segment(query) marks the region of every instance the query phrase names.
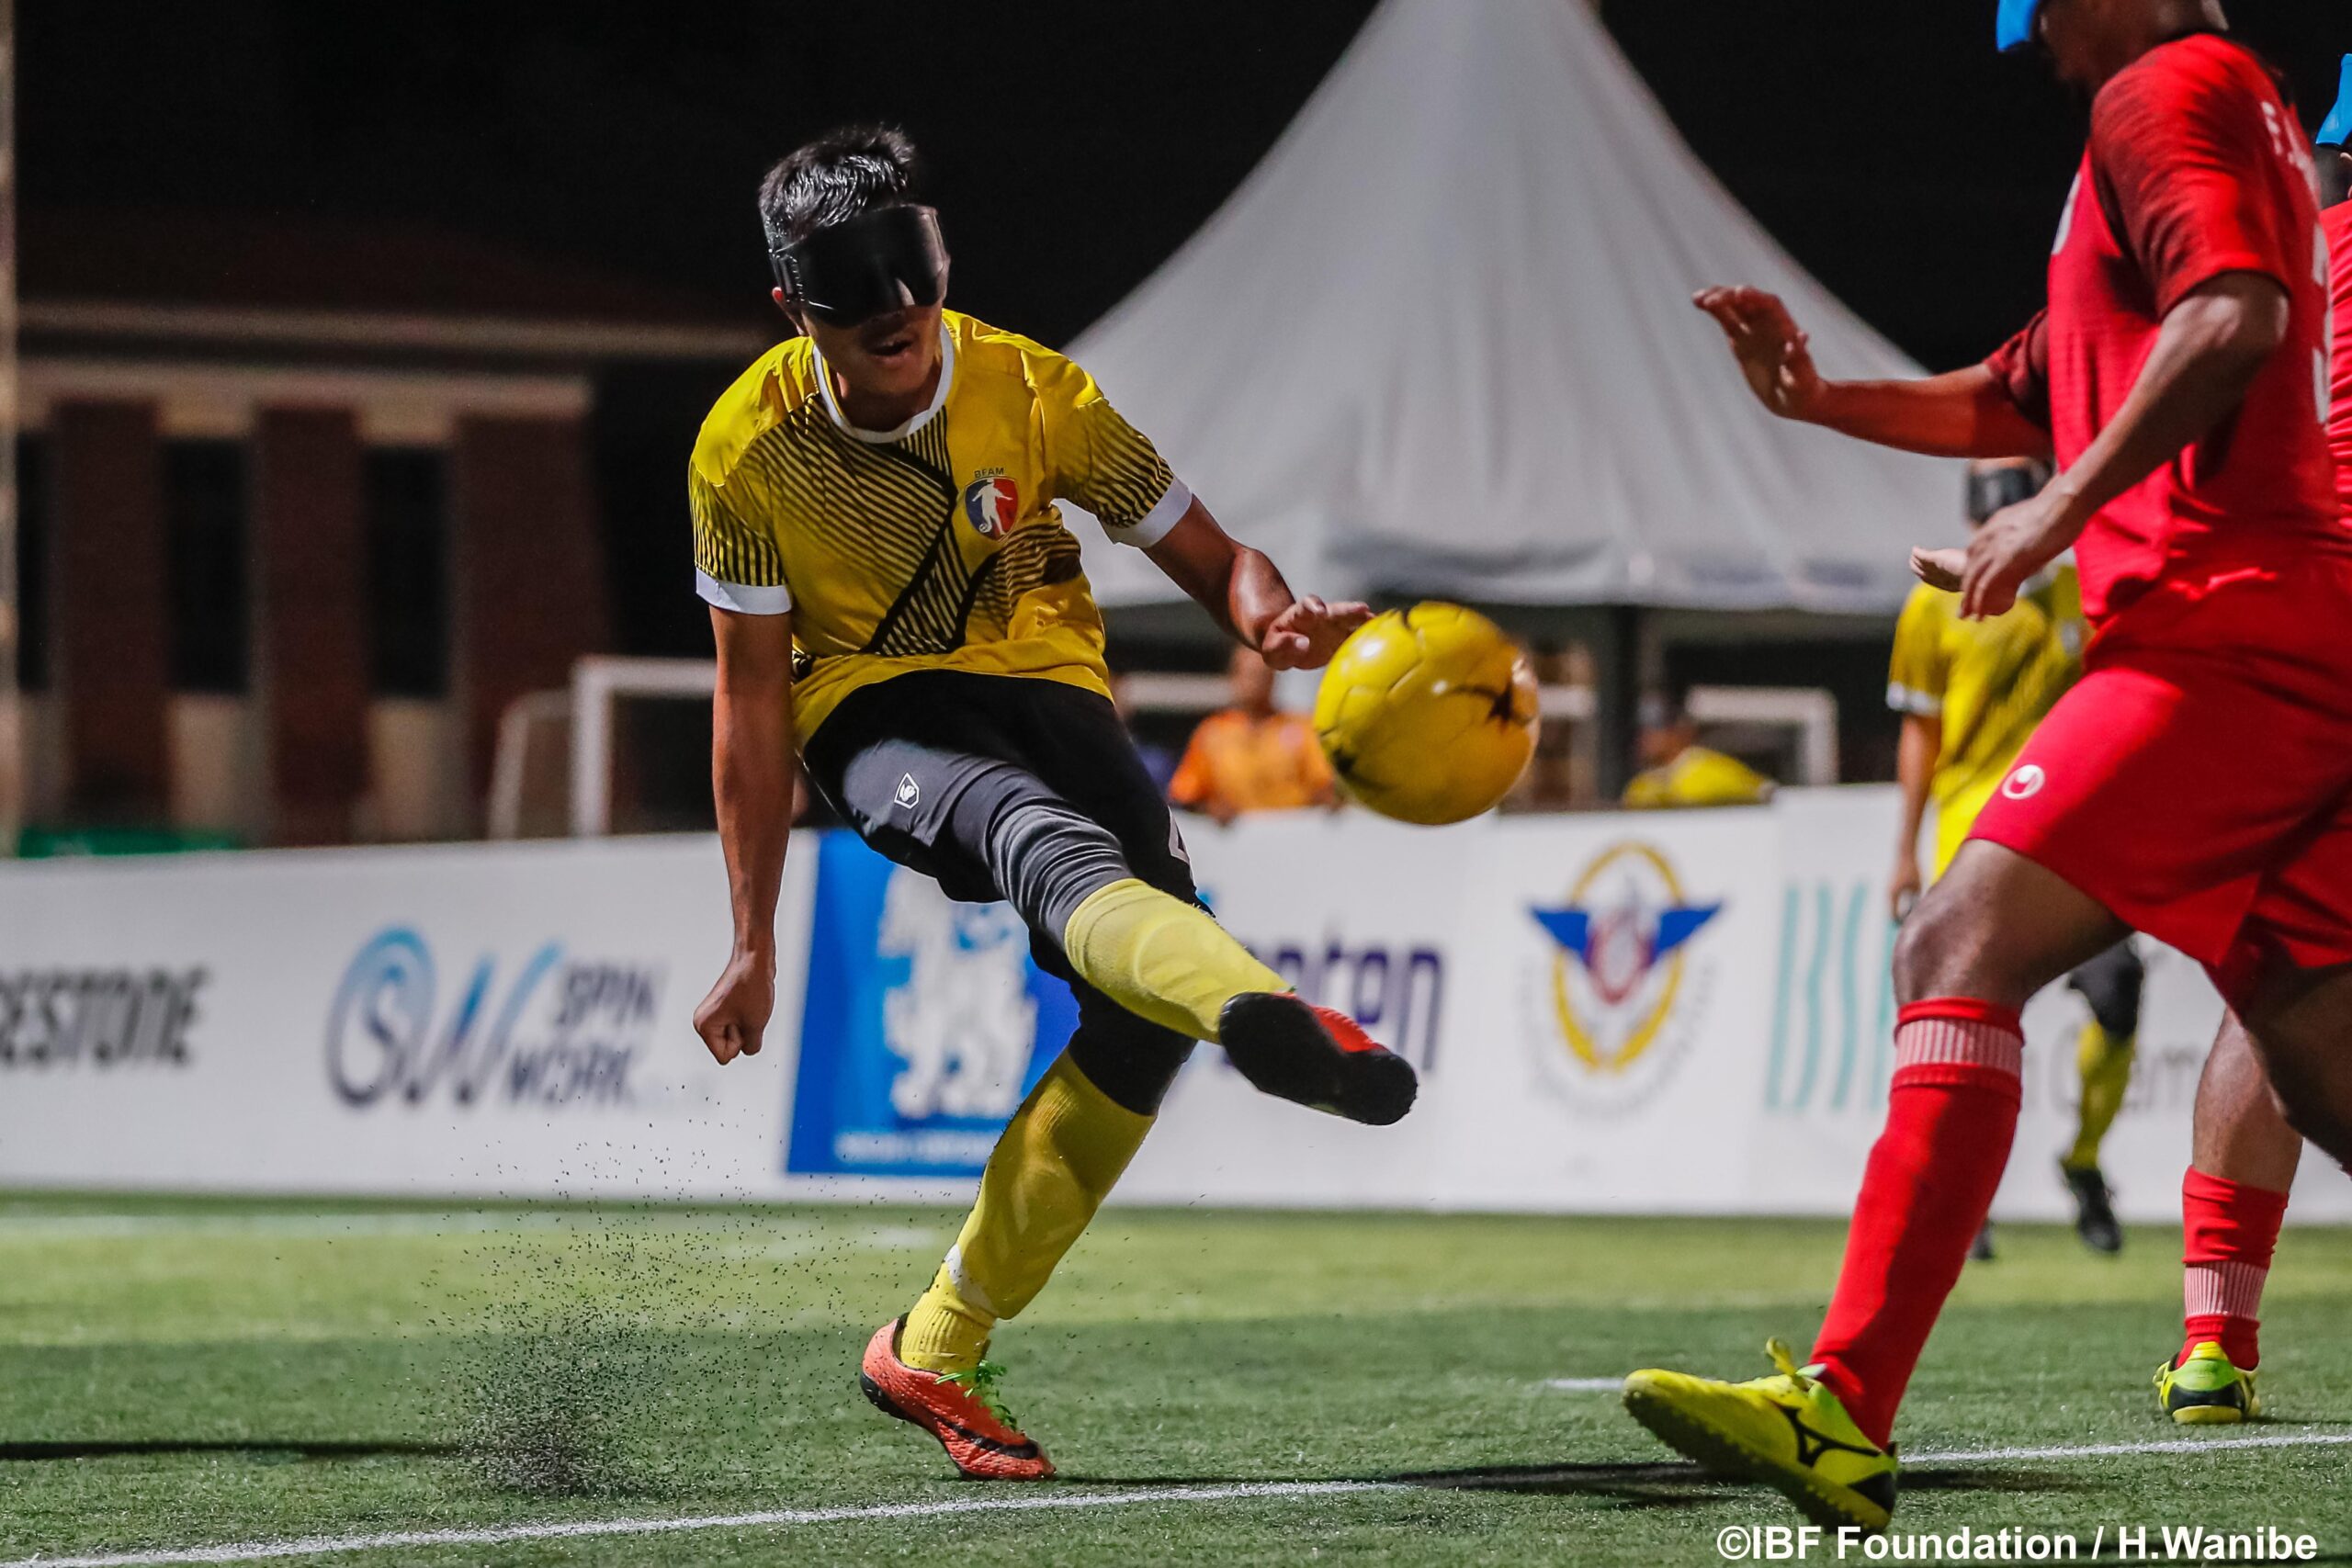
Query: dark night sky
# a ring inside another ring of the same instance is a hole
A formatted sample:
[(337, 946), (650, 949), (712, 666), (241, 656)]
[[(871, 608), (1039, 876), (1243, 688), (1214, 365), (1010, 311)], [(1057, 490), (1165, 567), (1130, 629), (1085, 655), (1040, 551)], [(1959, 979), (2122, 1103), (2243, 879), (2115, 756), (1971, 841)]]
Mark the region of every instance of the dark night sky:
[[(958, 302), (1051, 341), (1065, 341), (1123, 296), (1219, 203), (1311, 91), (1370, 9), (1363, 0), (1032, 0), (993, 5), (840, 0), (835, 4), (379, 4), (240, 0), (98, 6), (40, 0), (20, 6), (23, 182), (28, 208), (188, 207), (398, 219), (477, 233), (751, 313), (766, 285), (750, 199), (763, 164), (805, 134), (851, 116), (897, 118), (928, 148), (958, 252)], [(2080, 136), (2081, 110), (2031, 64), (1991, 53), (1989, 0), (1610, 0), (1607, 20), (1702, 156), (1802, 261), (1896, 340), (1933, 365), (1981, 352), (2027, 312)], [(2238, 28), (2297, 76), (2315, 120), (2352, 20), (2335, 0), (2233, 0)]]

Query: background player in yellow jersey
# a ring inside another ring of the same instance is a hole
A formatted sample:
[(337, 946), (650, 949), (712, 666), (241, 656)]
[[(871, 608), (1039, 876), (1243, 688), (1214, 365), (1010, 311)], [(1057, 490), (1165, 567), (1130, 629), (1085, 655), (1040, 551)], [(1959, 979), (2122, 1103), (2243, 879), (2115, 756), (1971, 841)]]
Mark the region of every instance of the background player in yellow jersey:
[(1653, 809), (1753, 805), (1768, 801), (1775, 784), (1736, 758), (1699, 744), (1699, 726), (1690, 714), (1687, 691), (1650, 693), (1642, 699), (1638, 744), (1644, 769), (1627, 783), (1621, 803), (1631, 808)]
[(860, 1383), (876, 1405), (933, 1433), (967, 1475), (1029, 1480), (1053, 1469), (996, 1398), (997, 1368), (982, 1359), (994, 1326), (1032, 1300), (1130, 1160), (1195, 1040), (1216, 1042), (1260, 1089), (1366, 1123), (1394, 1122), (1410, 1109), (1415, 1074), (1341, 1015), (1306, 1005), (1216, 923), (1197, 901), (1181, 837), (1110, 702), (1102, 622), (1056, 500), (1085, 505), (1116, 540), (1141, 548), (1232, 635), (1279, 668), (1320, 666), (1369, 611), (1293, 595), (1266, 557), (1236, 544), (1077, 365), (1029, 340), (943, 309), (949, 262), (933, 209), (917, 203), (914, 149), (896, 130), (862, 127), (801, 147), (769, 172), (759, 198), (783, 309), (803, 333), (756, 361), (716, 403), (697, 440), (688, 473), (697, 580), (718, 642), (713, 779), (734, 912), (734, 951), (695, 1021), (719, 1063), (757, 1052), (774, 1004), (774, 918), (787, 836), (796, 748), (809, 777), (869, 844), (967, 901), (1008, 900), (1031, 925), (1036, 959), (1072, 987), (1080, 1022), (1065, 1050), (1018, 1111), (986, 1166), (977, 1203), (927, 1292), (867, 1346)]
[[(1914, 589), (1899, 620), (1890, 668), (1888, 700), (1904, 716), (1897, 767), (1904, 805), (1889, 894), (1894, 917), (1903, 919), (1923, 887), (1917, 848), (1928, 803), (1936, 808), (1934, 875), (1940, 876), (2034, 728), (2079, 675), (2086, 627), (2075, 570), (2060, 563), (2021, 594), (2012, 611), (1990, 620), (1962, 620), (1957, 596), (1920, 584)], [(2075, 972), (2068, 980), (2092, 1009), (2076, 1048), (2082, 1089), (2077, 1140), (2060, 1160), (2061, 1174), (2076, 1205), (2076, 1230), (2087, 1246), (2105, 1253), (2119, 1251), (2122, 1239), (2099, 1164), (2100, 1148), (2129, 1089), (2144, 976), (2143, 965), (2127, 940)], [(2010, 459), (1973, 464), (1968, 482), (1972, 526), (2041, 491), (2049, 472), (2033, 459)], [(1976, 1257), (1991, 1257), (1990, 1223), (1977, 1239)]]

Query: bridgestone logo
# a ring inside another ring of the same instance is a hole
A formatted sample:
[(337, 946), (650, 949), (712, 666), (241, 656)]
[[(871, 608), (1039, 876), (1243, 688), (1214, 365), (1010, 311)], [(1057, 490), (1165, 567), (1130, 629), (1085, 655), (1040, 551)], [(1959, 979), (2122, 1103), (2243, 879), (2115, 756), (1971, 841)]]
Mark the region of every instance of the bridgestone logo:
[(0, 1069), (59, 1070), (186, 1066), (190, 1059), (189, 1032), (198, 1015), (198, 996), (210, 972), (198, 967), (182, 971), (119, 969), (0, 972)]

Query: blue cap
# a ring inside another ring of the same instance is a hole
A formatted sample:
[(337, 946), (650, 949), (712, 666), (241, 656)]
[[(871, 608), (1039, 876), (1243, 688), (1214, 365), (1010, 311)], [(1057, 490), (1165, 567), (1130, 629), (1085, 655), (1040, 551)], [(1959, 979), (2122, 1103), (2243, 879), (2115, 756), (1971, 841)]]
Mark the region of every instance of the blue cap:
[(2352, 144), (2352, 55), (2346, 55), (2343, 61), (2341, 91), (2334, 110), (2323, 125), (2315, 140), (2319, 145), (2345, 146)]
[(2000, 0), (1996, 28), (1996, 44), (2003, 51), (2013, 51), (2034, 41), (2035, 23), (2043, 0)]

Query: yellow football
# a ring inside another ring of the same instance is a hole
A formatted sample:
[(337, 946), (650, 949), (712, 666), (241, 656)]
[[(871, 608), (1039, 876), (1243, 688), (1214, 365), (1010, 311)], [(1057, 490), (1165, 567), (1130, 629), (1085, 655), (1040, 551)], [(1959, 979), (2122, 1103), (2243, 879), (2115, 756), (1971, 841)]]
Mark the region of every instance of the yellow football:
[(1377, 615), (1346, 639), (1323, 673), (1313, 715), (1317, 735), (1346, 795), (1382, 816), (1415, 824), (1440, 825), (1464, 821), (1495, 807), (1519, 779), (1532, 756), (1539, 723), (1537, 685), (1522, 650), (1492, 620), (1456, 604), (1427, 603)]

